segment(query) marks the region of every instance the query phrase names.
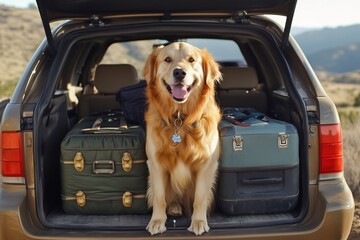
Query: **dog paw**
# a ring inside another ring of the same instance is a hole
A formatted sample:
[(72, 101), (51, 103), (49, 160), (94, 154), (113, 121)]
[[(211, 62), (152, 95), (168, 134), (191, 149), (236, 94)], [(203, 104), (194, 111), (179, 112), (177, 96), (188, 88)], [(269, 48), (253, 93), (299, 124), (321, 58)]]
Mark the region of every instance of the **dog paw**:
[(196, 235), (200, 235), (204, 233), (205, 232), (209, 232), (210, 228), (208, 225), (206, 220), (192, 220), (190, 227), (189, 226), (188, 231), (192, 232)]
[(177, 217), (178, 216), (182, 216), (182, 209), (180, 205), (181, 204), (176, 203), (172, 203), (168, 208), (167, 213), (169, 216)]
[(161, 219), (152, 219), (147, 226), (146, 229), (151, 235), (153, 235), (165, 232), (167, 230), (165, 226), (165, 220)]

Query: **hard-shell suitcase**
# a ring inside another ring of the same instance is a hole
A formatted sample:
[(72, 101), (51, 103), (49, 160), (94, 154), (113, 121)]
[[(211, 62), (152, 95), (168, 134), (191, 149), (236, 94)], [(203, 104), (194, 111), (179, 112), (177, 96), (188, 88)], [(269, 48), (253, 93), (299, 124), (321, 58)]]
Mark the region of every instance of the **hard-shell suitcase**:
[(299, 189), (299, 141), (296, 128), (292, 125), (288, 123), (272, 119), (252, 109), (227, 108), (223, 110), (223, 119), (219, 126), (219, 131), (221, 140), (222, 152), (220, 160), (218, 190), (218, 206), (224, 213), (232, 215), (277, 213), (286, 212), (294, 209), (298, 201)]
[(99, 117), (87, 117), (74, 126), (70, 132), (64, 138), (61, 145), (61, 168), (62, 196), (63, 208), (67, 213), (74, 214), (140, 214), (148, 212), (146, 197), (148, 171), (146, 162), (145, 145), (145, 132), (143, 128), (139, 126), (119, 127), (122, 118), (117, 114), (104, 114)]

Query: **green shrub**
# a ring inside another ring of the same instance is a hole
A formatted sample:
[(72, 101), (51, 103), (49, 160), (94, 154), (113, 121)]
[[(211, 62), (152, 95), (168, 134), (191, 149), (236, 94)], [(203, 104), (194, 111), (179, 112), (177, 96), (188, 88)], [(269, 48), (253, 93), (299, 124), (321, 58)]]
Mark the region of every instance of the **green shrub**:
[(354, 107), (359, 107), (360, 105), (360, 93), (357, 93), (359, 94), (355, 97), (354, 101), (354, 105), (353, 103)]

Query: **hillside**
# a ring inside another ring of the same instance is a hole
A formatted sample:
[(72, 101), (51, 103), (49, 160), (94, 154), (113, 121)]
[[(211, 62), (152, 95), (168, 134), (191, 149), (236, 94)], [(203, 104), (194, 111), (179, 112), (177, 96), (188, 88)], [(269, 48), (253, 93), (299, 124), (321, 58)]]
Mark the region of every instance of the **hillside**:
[(0, 33), (0, 82), (9, 81), (17, 81), (40, 42), (44, 37), (43, 29), (37, 9), (19, 9), (7, 7), (3, 5), (0, 5), (0, 20), (1, 18)]

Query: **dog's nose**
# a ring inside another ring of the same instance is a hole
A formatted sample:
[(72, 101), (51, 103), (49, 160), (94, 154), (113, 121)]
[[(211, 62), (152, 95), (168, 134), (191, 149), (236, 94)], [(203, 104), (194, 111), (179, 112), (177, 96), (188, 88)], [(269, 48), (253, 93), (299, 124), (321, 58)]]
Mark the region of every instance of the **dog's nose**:
[(175, 77), (176, 82), (180, 82), (181, 81), (185, 78), (186, 74), (186, 72), (182, 69), (174, 69), (173, 73), (174, 79)]

